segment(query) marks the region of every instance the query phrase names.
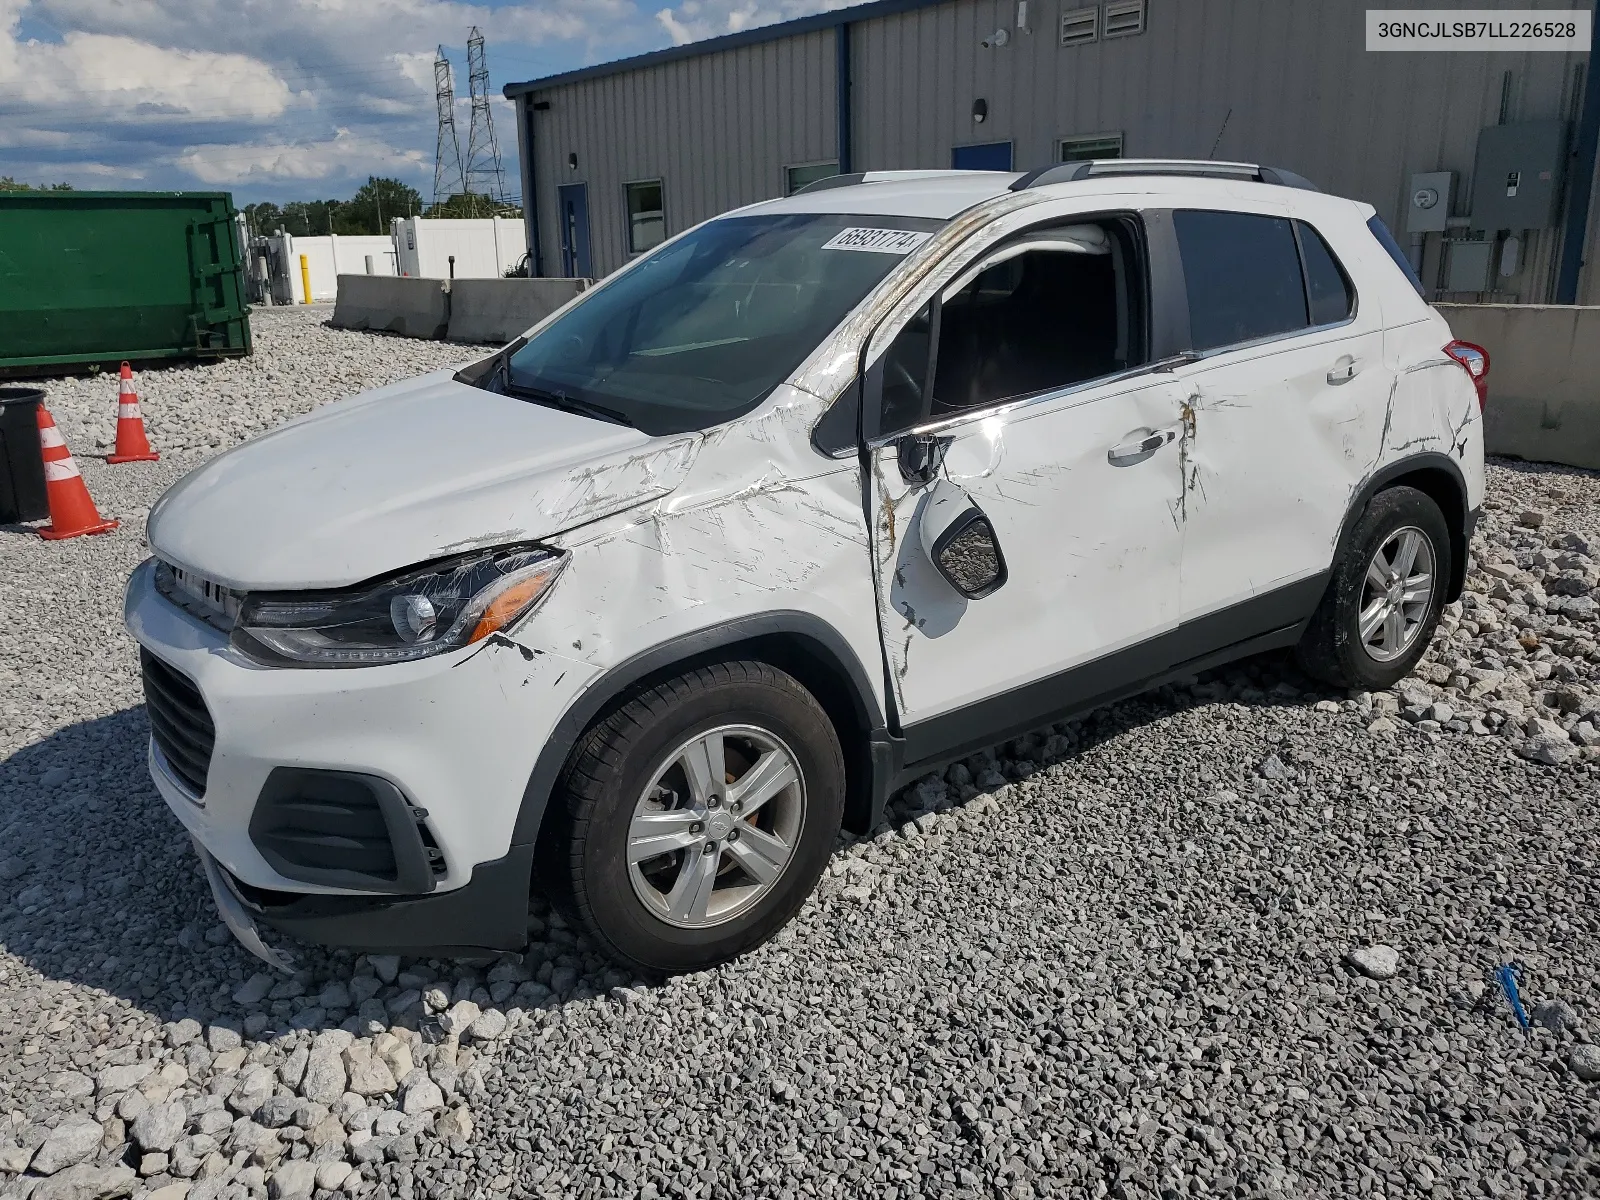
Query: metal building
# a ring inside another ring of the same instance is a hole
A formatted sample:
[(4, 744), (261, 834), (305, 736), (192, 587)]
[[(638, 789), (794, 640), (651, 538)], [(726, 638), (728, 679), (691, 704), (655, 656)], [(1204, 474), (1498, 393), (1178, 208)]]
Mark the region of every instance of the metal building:
[[(1437, 299), (1536, 302), (1600, 296), (1591, 270), (1572, 275), (1597, 249), (1585, 226), (1593, 171), (1570, 170), (1583, 114), (1587, 53), (1368, 52), (1363, 0), (881, 0), (505, 87), (514, 101), (534, 274), (603, 276), (667, 237), (728, 209), (786, 193), (825, 174), (878, 169), (972, 167), (1022, 170), (1068, 159), (1118, 157), (1230, 158), (1288, 168), (1330, 191), (1372, 203), (1405, 244)], [(1515, 0), (1516, 8), (1556, 7), (1572, 0)], [(1470, 0), (1475, 7), (1513, 8), (1512, 0)], [(1600, 95), (1590, 118), (1600, 124)]]

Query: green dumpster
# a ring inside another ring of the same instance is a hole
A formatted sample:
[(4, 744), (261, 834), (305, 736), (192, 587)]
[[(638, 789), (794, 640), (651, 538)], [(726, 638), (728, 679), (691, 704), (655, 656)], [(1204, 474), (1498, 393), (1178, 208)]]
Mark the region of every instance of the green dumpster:
[(0, 192), (0, 376), (35, 375), (115, 366), (121, 361), (200, 359), (250, 354), (251, 340), (232, 195), (196, 192)]

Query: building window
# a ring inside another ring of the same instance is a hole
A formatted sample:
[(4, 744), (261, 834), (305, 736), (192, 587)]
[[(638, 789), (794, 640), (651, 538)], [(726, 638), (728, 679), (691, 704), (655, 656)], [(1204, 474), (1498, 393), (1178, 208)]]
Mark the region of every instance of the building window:
[(786, 167), (786, 195), (793, 195), (801, 189), (822, 179), (833, 177), (839, 174), (837, 161), (820, 162)]
[(1086, 7), (1063, 12), (1061, 19), (1061, 46), (1091, 43), (1098, 40), (1099, 20), (1099, 7)]
[(1059, 148), (1059, 162), (1071, 162), (1121, 158), (1123, 154), (1123, 138), (1121, 133), (1066, 137), (1061, 140)]
[(626, 183), (628, 222), (628, 250), (635, 255), (652, 249), (665, 240), (663, 193), (661, 180)]

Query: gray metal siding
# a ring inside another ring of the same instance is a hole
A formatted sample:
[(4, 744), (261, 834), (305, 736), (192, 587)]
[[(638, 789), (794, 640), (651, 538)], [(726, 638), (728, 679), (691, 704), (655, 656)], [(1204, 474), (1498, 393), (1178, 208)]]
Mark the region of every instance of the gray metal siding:
[[(1503, 72), (1513, 74), (1512, 122), (1573, 115), (1572, 71), (1587, 55), (1543, 53), (1368, 53), (1363, 18), (1371, 0), (1148, 0), (1145, 33), (1070, 48), (1059, 45), (1059, 17), (1085, 0), (1031, 0), (1028, 32), (1015, 29), (1015, 0), (953, 0), (854, 23), (852, 37), (854, 170), (949, 166), (956, 145), (1011, 140), (1017, 169), (1053, 162), (1063, 136), (1121, 133), (1129, 157), (1241, 158), (1289, 168), (1334, 192), (1371, 202), (1402, 240), (1409, 178), (1414, 171), (1453, 170), (1458, 174), (1456, 214), (1469, 212), (1477, 131), (1498, 119)], [(552, 108), (533, 115), (545, 270), (560, 270), (554, 189), (563, 182), (588, 182), (594, 272), (604, 275), (626, 261), (625, 181), (661, 177), (669, 234), (733, 207), (782, 193), (784, 166), (836, 157), (835, 32), (814, 30), (563, 84), (532, 93)], [(1529, 236), (1518, 275), (1499, 282), (1509, 300), (1542, 301), (1550, 297), (1559, 230)], [(1560, 8), (1570, 0), (1470, 0), (1474, 7)], [(984, 49), (980, 40), (1001, 26), (1013, 32), (1007, 47)], [(1440, 278), (1436, 236), (1422, 267), (1428, 283)], [(1584, 270), (1581, 296), (1600, 297), (1600, 270)], [(1590, 260), (1600, 256), (1599, 211), (1587, 240)], [(974, 124), (971, 104), (981, 96), (988, 104), (988, 120)], [(564, 165), (571, 150), (580, 156), (577, 172)]]
[[(667, 233), (672, 234), (728, 209), (783, 194), (785, 165), (830, 159), (836, 154), (834, 32), (825, 30), (597, 78), (530, 94), (530, 100), (549, 100), (550, 110), (533, 113), (540, 230), (547, 274), (559, 274), (561, 257), (555, 188), (568, 183), (587, 183), (593, 271), (600, 277), (628, 261), (624, 184), (630, 181), (661, 178)], [(577, 171), (565, 165), (573, 151), (580, 157)]]
[[(1083, 5), (1072, 0), (1029, 4), (1031, 33), (1015, 30), (1015, 5), (1004, 0), (956, 0), (949, 4), (873, 20), (854, 29), (857, 169), (949, 167), (952, 145), (1010, 140), (1017, 170), (1053, 163), (1061, 137), (1121, 132), (1128, 157), (1230, 158), (1279, 165), (1304, 175), (1326, 189), (1372, 203), (1401, 239), (1410, 173), (1448, 168), (1459, 172), (1457, 213), (1468, 212), (1478, 129), (1498, 119), (1503, 71), (1513, 72), (1512, 121), (1566, 115), (1572, 66), (1587, 55), (1542, 53), (1372, 53), (1365, 50), (1364, 15), (1370, 0), (1148, 0), (1145, 33), (1076, 46), (1059, 45), (1060, 14)], [(1522, 272), (1501, 284), (1524, 300), (1545, 300), (1558, 235), (1530, 236)], [(980, 41), (999, 26), (1014, 30), (1007, 47), (984, 49)], [(987, 120), (974, 124), (971, 105), (979, 96), (987, 101)], [(1480, 7), (1527, 8), (1526, 0), (1476, 4)]]

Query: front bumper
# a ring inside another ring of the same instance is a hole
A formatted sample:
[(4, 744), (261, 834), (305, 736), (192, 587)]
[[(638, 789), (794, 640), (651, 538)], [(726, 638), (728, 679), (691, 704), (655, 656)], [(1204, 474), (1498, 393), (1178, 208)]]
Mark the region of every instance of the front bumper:
[[(131, 577), (125, 602), (125, 623), (139, 644), (198, 688), (216, 730), (202, 797), (186, 787), (151, 742), (150, 770), (157, 789), (198, 844), (246, 890), (306, 897), (305, 906), (266, 904), (263, 919), (317, 940), (338, 941), (337, 925), (360, 910), (387, 907), (401, 912), (415, 897), (370, 897), (363, 889), (309, 883), (280, 873), (264, 857), (250, 835), (250, 821), (269, 775), (278, 767), (347, 772), (387, 780), (421, 811), (443, 860), (429, 903), (483, 881), (501, 863), (530, 861), (512, 850), (512, 836), (535, 759), (558, 719), (597, 672), (589, 665), (503, 638), (418, 662), (345, 669), (266, 667), (234, 650), (225, 635), (169, 602), (155, 590), (149, 562)], [(341, 916), (309, 899), (347, 896)], [(515, 922), (525, 926), (526, 904), (519, 904)], [(442, 944), (474, 944), (448, 937)]]
[(421, 897), (378, 897), (347, 895), (274, 893), (248, 887), (228, 873), (197, 841), (196, 847), (224, 923), (244, 947), (274, 968), (287, 972), (294, 969), (292, 958), (263, 942), (256, 924), (261, 923), (305, 941), (374, 953), (394, 953), (426, 957), (467, 957), (522, 949), (527, 944), (527, 917), (533, 846), (513, 847), (504, 858), (478, 865), (466, 886)]

